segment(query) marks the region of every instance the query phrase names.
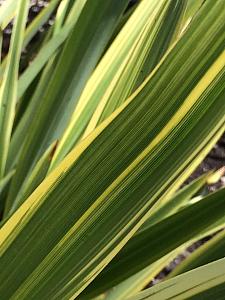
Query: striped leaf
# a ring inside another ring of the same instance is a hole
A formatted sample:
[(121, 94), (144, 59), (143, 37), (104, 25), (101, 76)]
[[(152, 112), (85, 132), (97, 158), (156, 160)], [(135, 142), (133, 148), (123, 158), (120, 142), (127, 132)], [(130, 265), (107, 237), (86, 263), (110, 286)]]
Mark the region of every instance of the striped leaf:
[(221, 300), (224, 299), (225, 281), (225, 274), (224, 270), (225, 266), (225, 259), (222, 259), (215, 262), (179, 276), (157, 285), (143, 292), (136, 296), (128, 299), (131, 300), (145, 300), (149, 299), (154, 300), (165, 300), (174, 299), (176, 300), (191, 299), (195, 300), (200, 299), (208, 300), (215, 299)]
[[(222, 134), (225, 128), (225, 79), (224, 25), (225, 10), (223, 2), (213, 0), (206, 3), (183, 36), (141, 87), (113, 114), (75, 148), (20, 207), (3, 226), (0, 231), (1, 274), (0, 293), (3, 298), (26, 299), (68, 299), (77, 297), (96, 277), (125, 245), (148, 218), (155, 202), (168, 200), (205, 156)], [(224, 213), (220, 207), (218, 215), (206, 214), (216, 219)], [(215, 206), (220, 205), (213, 201)]]
[[(76, 109), (73, 114), (71, 121), (60, 142), (53, 159), (52, 168), (56, 166), (80, 139), (86, 136), (102, 121), (107, 117), (126, 100), (133, 90), (135, 86), (139, 85), (159, 61), (161, 57), (167, 50), (182, 11), (185, 7), (185, 1), (147, 1), (142, 1), (102, 60), (92, 76), (82, 94)], [(129, 36), (129, 44), (127, 41), (126, 36)]]
[[(102, 272), (98, 278), (86, 289), (81, 299), (87, 299), (106, 291), (110, 287), (114, 286), (123, 280), (154, 263), (161, 258), (168, 254), (175, 256), (172, 252), (178, 247), (199, 235), (202, 231), (207, 230), (207, 228), (217, 220), (222, 218), (223, 216), (225, 196), (225, 189), (220, 191), (207, 197), (202, 201), (193, 205), (170, 217), (144, 230), (132, 238), (122, 250), (106, 268)], [(162, 262), (158, 262), (158, 263), (163, 269)], [(213, 214), (208, 213), (213, 211)], [(176, 251), (177, 255), (180, 252)], [(165, 259), (168, 263), (168, 258)]]
[[(100, 0), (94, 2), (81, 0), (74, 3), (79, 10), (76, 11), (77, 17), (77, 21), (69, 38), (64, 47), (45, 92), (37, 109), (26, 136), (18, 163), (16, 173), (13, 179), (8, 199), (9, 207), (13, 203), (21, 185), (41, 156), (50, 144), (59, 138), (67, 124), (80, 94), (90, 75), (98, 62), (111, 35), (129, 0), (123, 0), (116, 3)], [(49, 115), (55, 116), (49, 119)]]
[(3, 82), (1, 86), (0, 93), (0, 145), (1, 143), (0, 152), (0, 178), (4, 177), (7, 157), (12, 130), (16, 104), (17, 97), (18, 81), (18, 76), (20, 55), (22, 50), (22, 44), (29, 4), (29, 0), (19, 0), (18, 4), (16, 22), (13, 32), (12, 40), (10, 48), (10, 56), (4, 76)]

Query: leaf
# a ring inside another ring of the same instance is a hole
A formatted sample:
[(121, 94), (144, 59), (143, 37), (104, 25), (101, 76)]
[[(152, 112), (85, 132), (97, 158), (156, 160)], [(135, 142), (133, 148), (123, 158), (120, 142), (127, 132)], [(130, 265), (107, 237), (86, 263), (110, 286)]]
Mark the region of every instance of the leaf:
[(166, 260), (166, 262), (171, 258), (171, 254), (164, 257), (162, 258), (153, 264), (140, 271), (134, 275), (130, 277), (118, 285), (117, 285), (110, 290), (106, 293), (104, 299), (107, 300), (123, 300), (136, 294), (146, 287), (149, 283), (162, 269), (162, 266)]
[[(125, 61), (124, 74), (120, 75), (119, 82), (118, 81), (115, 86), (110, 85), (109, 89), (112, 93), (107, 102), (104, 98), (99, 104), (89, 123), (89, 124), (84, 134), (84, 137), (90, 133), (98, 124), (104, 120), (118, 107), (122, 104), (133, 91), (141, 85), (146, 78), (156, 66), (171, 45), (171, 41), (175, 32), (181, 16), (186, 6), (186, 1), (166, 1), (159, 6), (160, 2), (157, 3), (160, 10), (156, 12), (155, 18), (148, 25), (149, 35), (146, 36), (146, 40), (142, 41), (135, 45), (134, 58), (130, 57), (129, 62)], [(139, 63), (140, 65), (139, 70), (137, 67)], [(106, 102), (105, 107), (103, 105), (104, 101)], [(110, 92), (106, 91), (106, 95)], [(143, 1), (143, 8), (145, 3)], [(134, 78), (132, 81), (132, 74)], [(142, 40), (142, 34), (140, 40)]]
[(224, 257), (225, 255), (224, 247), (225, 241), (225, 236), (224, 229), (223, 231), (219, 233), (209, 241), (199, 248), (189, 257), (183, 262), (181, 264), (171, 275), (174, 276), (198, 267), (216, 260)]
[(8, 153), (10, 138), (12, 130), (14, 116), (17, 96), (17, 79), (18, 75), (19, 65), (20, 56), (22, 48), (22, 43), (25, 26), (29, 5), (29, 0), (19, 0), (18, 3), (18, 14), (16, 18), (16, 22), (14, 30), (13, 30), (11, 46), (10, 47), (10, 60), (9, 60), (1, 88), (0, 93), (0, 142), (1, 146), (0, 151), (0, 178), (4, 177), (5, 171), (5, 167)]
[(0, 14), (0, 27), (2, 31), (8, 24), (10, 22), (16, 11), (16, 10), (18, 3), (13, 0), (7, 0), (9, 1), (4, 1), (1, 7)]
[(190, 200), (194, 194), (200, 190), (206, 183), (208, 179), (211, 176), (208, 174), (204, 174), (195, 180), (191, 183), (189, 185), (185, 186), (166, 202), (157, 203), (156, 208), (155, 206), (153, 207), (151, 215), (149, 219), (139, 230), (143, 230), (150, 226), (175, 213), (185, 205), (188, 200)]
[(54, 55), (59, 48), (66, 40), (73, 29), (73, 28), (77, 23), (85, 4), (87, 0), (77, 0), (74, 4), (73, 9), (71, 9), (70, 18), (62, 28), (54, 37), (47, 42), (37, 55), (30, 65), (20, 77), (19, 82), (19, 98), (22, 97), (26, 90), (46, 64), (50, 58)]
[(157, 285), (140, 293), (140, 294), (128, 299), (131, 300), (142, 300), (146, 299), (157, 300), (167, 300), (172, 299), (176, 300), (191, 299), (210, 299), (224, 299), (225, 279), (225, 259), (222, 259), (215, 262), (202, 267), (171, 279)]
[(13, 134), (10, 144), (9, 152), (6, 167), (6, 171), (10, 170), (14, 168), (18, 160), (19, 155), (23, 144), (24, 142), (24, 133), (35, 116), (37, 108), (40, 103), (39, 100), (41, 96), (46, 89), (50, 78), (54, 68), (55, 59), (53, 56), (53, 59), (49, 61), (42, 73), (37, 85), (36, 86), (34, 93), (31, 98), (29, 104), (27, 108), (16, 127)]
[[(208, 196), (203, 200), (187, 208), (146, 229), (134, 236), (108, 266), (102, 272), (96, 279), (84, 292), (83, 297), (87, 299), (106, 291), (106, 290), (139, 271), (140, 271), (185, 243), (197, 236), (211, 224), (223, 217), (223, 214), (225, 202), (225, 189)], [(158, 263), (162, 266), (161, 262)]]
[[(23, 44), (22, 48), (24, 49), (29, 43), (35, 35), (39, 30), (42, 25), (44, 25), (57, 6), (60, 1), (61, 0), (52, 0), (37, 16), (34, 20), (30, 23), (25, 31), (23, 39)], [(8, 58), (8, 55), (6, 55), (6, 56), (0, 67), (0, 79), (1, 81), (5, 70)], [(15, 5), (14, 4), (10, 4), (9, 9), (11, 10), (13, 9)], [(9, 1), (5, 2), (3, 3), (9, 3), (7, 2)], [(15, 0), (14, 3), (16, 3)]]
[(57, 5), (62, 1), (60, 0), (51, 0), (46, 7), (44, 7), (42, 11), (37, 15), (28, 27), (25, 33), (25, 35), (23, 43), (23, 47), (26, 47), (31, 40), (33, 38), (40, 28), (42, 26), (47, 22), (49, 18), (57, 7)]
[[(40, 75), (40, 78), (37, 78), (35, 84), (35, 89), (32, 93), (28, 93), (29, 100), (29, 104), (24, 114), (20, 117), (21, 119), (19, 123), (14, 130), (10, 145), (9, 153), (7, 161), (6, 170), (11, 170), (15, 165), (17, 161), (19, 154), (19, 149), (21, 149), (24, 141), (24, 133), (29, 126), (32, 120), (35, 116), (37, 108), (41, 102), (39, 100), (43, 94), (46, 90), (50, 79), (54, 69), (56, 63), (57, 55), (53, 55), (49, 61)], [(66, 14), (67, 7), (70, 1), (62, 1), (57, 11), (55, 18), (52, 35), (53, 39), (59, 33), (62, 28), (65, 12)], [(76, 13), (77, 14), (73, 15), (73, 11), (71, 11), (72, 16), (79, 15), (78, 7), (74, 6), (73, 8), (76, 8)], [(24, 100), (19, 102), (20, 103), (16, 105), (23, 105)], [(18, 109), (17, 113), (16, 117), (18, 117)]]
[[(180, 254), (182, 253), (195, 242), (204, 237), (209, 235), (214, 233), (209, 233), (207, 227), (201, 234), (196, 236), (192, 239), (173, 250), (163, 258), (159, 255), (160, 259), (146, 267), (134, 275), (133, 275), (118, 285), (113, 288), (107, 293), (105, 293), (105, 300), (111, 300), (116, 299), (116, 300), (129, 298), (128, 297), (136, 294), (146, 287), (150, 282)], [(189, 256), (179, 263), (173, 271), (167, 275), (165, 279), (177, 276), (177, 275), (212, 261), (212, 256), (210, 261), (209, 256), (213, 254), (213, 260), (215, 260), (223, 257), (223, 250), (218, 257), (218, 251), (216, 251), (219, 239), (221, 242), (222, 235), (224, 236), (224, 232), (221, 233), (223, 235), (219, 234), (210, 241), (206, 243)], [(170, 239), (173, 244), (170, 234), (165, 237), (163, 232), (158, 234), (163, 237), (164, 240), (170, 241)], [(130, 268), (128, 263), (125, 268), (122, 265), (121, 268), (120, 277), (124, 269), (126, 270)], [(180, 230), (181, 235), (183, 234), (183, 230), (182, 225), (180, 229), (180, 226), (181, 223), (176, 225)], [(220, 219), (221, 223), (221, 227), (225, 225), (224, 218)], [(147, 238), (142, 244), (144, 245), (148, 244), (150, 239)], [(203, 204), (204, 200), (208, 198), (207, 196), (202, 199), (202, 207), (208, 203)], [(214, 195), (214, 201), (218, 201), (215, 196), (219, 193), (217, 191)], [(169, 231), (170, 227), (164, 229), (164, 231)], [(214, 232), (218, 232), (218, 228), (214, 228)], [(152, 254), (152, 251), (149, 251), (149, 258)], [(135, 260), (137, 259), (137, 264), (139, 264), (138, 258), (132, 258)], [(191, 219), (196, 226), (198, 226), (195, 221)], [(198, 212), (196, 211), (195, 215), (198, 215)], [(149, 232), (152, 230), (149, 226)], [(138, 250), (141, 246), (137, 246)], [(113, 265), (113, 260), (110, 264)], [(207, 256), (208, 260), (205, 260)], [(127, 245), (129, 246), (129, 241)], [(220, 247), (221, 249), (225, 247)], [(123, 251), (124, 252), (126, 245)], [(151, 248), (154, 250), (154, 247)], [(136, 252), (136, 249), (133, 251)], [(155, 251), (157, 252), (157, 248)]]
[(205, 0), (189, 0), (187, 4), (187, 8), (182, 21), (182, 25), (183, 29), (186, 28), (187, 24), (189, 24), (190, 23), (192, 18), (197, 14), (200, 9), (202, 5), (204, 5)]
[[(20, 202), (28, 198), (30, 195), (41, 182), (47, 173), (48, 169), (50, 165), (53, 154), (57, 146), (57, 142), (54, 142), (45, 152), (35, 166), (27, 180), (25, 181), (20, 190), (16, 198), (18, 202)], [(12, 210), (15, 210), (17, 207), (12, 206)], [(6, 204), (5, 209), (7, 209), (7, 201)]]
[[(5, 193), (12, 178), (15, 173), (15, 170), (12, 170), (11, 172), (7, 174), (4, 178), (0, 180), (0, 210), (1, 216), (3, 211), (4, 210), (5, 202), (5, 197), (6, 199)], [(0, 222), (0, 228), (2, 224), (1, 223), (3, 222)]]
[(3, 190), (9, 182), (14, 174), (15, 172), (15, 170), (12, 171), (6, 175), (3, 179), (0, 180), (0, 194), (1, 194)]
[(67, 14), (68, 9), (70, 9), (71, 11), (72, 7), (71, 5), (72, 1), (70, 0), (61, 0), (61, 1), (57, 10), (57, 11), (54, 24), (54, 32), (55, 36), (60, 31), (64, 24)]
[(110, 45), (111, 45), (113, 41), (117, 36), (123, 27), (129, 19), (133, 13), (135, 11), (141, 0), (139, 0), (130, 7), (128, 5), (128, 8), (124, 13), (115, 29), (111, 39), (109, 42), (107, 47), (106, 48), (108, 49)]
[[(97, 0), (93, 2), (82, 0), (74, 3), (83, 7), (68, 41), (65, 45), (56, 67), (50, 80), (47, 88), (36, 111), (36, 116), (38, 116), (38, 123), (36, 117), (32, 120), (27, 133), (18, 163), (15, 178), (12, 182), (8, 200), (9, 206), (13, 203), (15, 197), (22, 183), (40, 157), (46, 149), (53, 141), (58, 140), (69, 121), (70, 116), (76, 105), (77, 100), (83, 88), (101, 56), (107, 43), (111, 36), (115, 27), (129, 0), (122, 0), (116, 3), (107, 1)], [(50, 114), (53, 118), (48, 118)]]
[[(158, 62), (167, 49), (170, 43), (170, 38), (173, 33), (180, 15), (185, 6), (185, 1), (153, 1), (143, 0), (128, 21), (96, 69), (84, 90), (68, 127), (61, 140), (53, 159), (51, 169), (53, 169), (65, 156), (80, 139), (85, 137), (102, 121), (124, 102), (134, 89), (138, 81), (143, 80)], [(129, 42), (125, 37), (129, 36)], [(140, 72), (143, 73), (140, 80)]]

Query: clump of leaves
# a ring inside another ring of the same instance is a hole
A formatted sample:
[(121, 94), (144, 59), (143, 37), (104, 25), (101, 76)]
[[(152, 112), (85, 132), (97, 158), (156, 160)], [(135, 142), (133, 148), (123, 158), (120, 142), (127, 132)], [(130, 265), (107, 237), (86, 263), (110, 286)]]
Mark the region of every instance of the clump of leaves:
[[(136, 295), (173, 258), (196, 240), (216, 232), (224, 227), (225, 189), (193, 200), (194, 196), (208, 181), (212, 182), (216, 174), (207, 174), (178, 191), (180, 187), (204, 158), (225, 130), (225, 9), (223, 0), (143, 0), (137, 5), (127, 9), (129, 1), (53, 0), (41, 12), (27, 28), (26, 23), (29, 6), (29, 0), (9, 0), (0, 9), (0, 22), (2, 31), (15, 16), (9, 53), (2, 62), (0, 68), (0, 188), (2, 219), (0, 233), (0, 299), (91, 299), (98, 296), (104, 299), (140, 299), (157, 295), (158, 299), (179, 298), (205, 296), (220, 293), (224, 285), (223, 259), (160, 284), (146, 292)], [(56, 8), (56, 17), (54, 25), (39, 45), (36, 55), (20, 75), (19, 68), (21, 52)], [(196, 253), (193, 261), (180, 266), (179, 273), (223, 257), (223, 231), (206, 244), (200, 254)], [(188, 280), (204, 273), (206, 280)], [(215, 243), (218, 250), (216, 257), (211, 250)]]

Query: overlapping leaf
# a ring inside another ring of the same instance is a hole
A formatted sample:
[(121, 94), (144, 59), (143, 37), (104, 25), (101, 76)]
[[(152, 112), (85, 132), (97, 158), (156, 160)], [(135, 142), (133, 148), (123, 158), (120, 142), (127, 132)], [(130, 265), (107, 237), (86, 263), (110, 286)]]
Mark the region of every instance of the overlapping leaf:
[[(144, 230), (131, 239), (121, 252), (116, 257), (109, 266), (105, 268), (98, 278), (86, 289), (83, 299), (88, 298), (99, 293), (104, 292), (109, 288), (148, 266), (168, 254), (179, 246), (198, 236), (201, 232), (207, 229), (209, 225), (222, 218), (223, 216), (225, 196), (225, 189), (209, 196), (205, 199), (158, 223)], [(209, 214), (212, 210), (214, 214)]]
[(5, 224), (0, 231), (1, 243), (1, 269), (3, 270), (0, 288), (2, 298), (37, 299), (43, 298), (66, 299), (78, 296), (124, 246), (150, 215), (152, 206), (158, 201), (164, 201), (170, 198), (172, 194), (189, 175), (210, 149), (225, 129), (225, 104), (223, 100), (225, 92), (224, 25), (225, 10), (222, 2), (218, 0), (207, 2), (181, 39), (145, 83), (130, 99), (87, 138), (82, 141), (48, 177)]
[(174, 276), (198, 267), (211, 262), (218, 259), (225, 257), (224, 245), (225, 243), (225, 236), (224, 229), (223, 231), (219, 233), (203, 246), (201, 248), (197, 249), (195, 253), (191, 256), (176, 269), (172, 274), (172, 276)]
[[(123, 0), (115, 3), (106, 1), (99, 0), (94, 2), (81, 0), (75, 2), (76, 13), (77, 17), (75, 21), (68, 16), (70, 22), (76, 22), (72, 32), (62, 51), (59, 60), (47, 87), (35, 112), (35, 115), (29, 127), (20, 155), (15, 176), (14, 176), (9, 194), (8, 207), (14, 202), (19, 189), (22, 183), (40, 157), (51, 143), (58, 139), (65, 128), (76, 105), (77, 99), (99, 60), (111, 35), (129, 0)], [(17, 149), (21, 146), (17, 144)]]
[[(146, 1), (141, 3), (106, 54), (91, 78), (88, 83), (82, 94), (77, 107), (73, 114), (71, 121), (58, 147), (53, 159), (52, 168), (57, 165), (80, 139), (86, 136), (100, 123), (125, 101), (135, 87), (141, 84), (144, 79), (159, 61), (170, 45), (176, 26), (185, 7), (186, 1)], [(129, 40), (125, 39), (129, 35)]]
[(131, 300), (167, 300), (172, 299), (176, 300), (191, 299), (208, 299), (206, 300), (216, 299), (220, 300), (224, 299), (225, 283), (225, 274), (224, 270), (225, 264), (225, 259), (222, 259), (215, 262), (202, 267), (169, 280), (145, 291), (136, 296), (128, 299)]
[(22, 49), (22, 44), (25, 27), (27, 16), (29, 4), (29, 0), (21, 0), (17, 2), (18, 7), (18, 11), (16, 19), (16, 23), (13, 32), (12, 41), (10, 49), (10, 58), (8, 62), (0, 92), (0, 145), (1, 143), (0, 152), (0, 178), (3, 178), (5, 174), (5, 169), (9, 146), (12, 130), (15, 111), (18, 89), (18, 82), (19, 62)]

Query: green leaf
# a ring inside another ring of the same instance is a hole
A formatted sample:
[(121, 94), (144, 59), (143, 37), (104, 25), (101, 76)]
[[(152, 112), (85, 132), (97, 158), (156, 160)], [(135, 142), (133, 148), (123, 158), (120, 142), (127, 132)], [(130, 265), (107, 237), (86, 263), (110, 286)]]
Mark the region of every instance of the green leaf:
[[(94, 128), (114, 111), (118, 107), (124, 102), (134, 89), (138, 82), (140, 83), (150, 72), (159, 61), (161, 57), (167, 50), (181, 13), (185, 6), (185, 1), (153, 1), (143, 0), (128, 21), (110, 48), (93, 74), (82, 94), (76, 109), (73, 114), (71, 121), (61, 140), (54, 156), (51, 168), (52, 169), (58, 164), (80, 139), (86, 137)], [(129, 37), (128, 42), (125, 37)]]
[(0, 92), (0, 145), (1, 143), (0, 152), (0, 178), (4, 177), (5, 171), (5, 167), (8, 153), (10, 138), (12, 132), (13, 120), (15, 112), (16, 101), (17, 97), (17, 79), (18, 75), (19, 65), (20, 56), (22, 48), (22, 43), (26, 21), (29, 5), (29, 0), (19, 0), (18, 3), (16, 22), (14, 29), (13, 28), (12, 41), (10, 47), (9, 62), (8, 62)]
[(9, 182), (14, 174), (15, 174), (15, 170), (12, 171), (6, 175), (3, 179), (0, 180), (0, 194), (1, 194), (3, 190)]
[(198, 267), (224, 257), (225, 255), (224, 247), (225, 241), (225, 234), (224, 229), (223, 231), (219, 233), (209, 241), (199, 248), (175, 269), (171, 276), (175, 276), (182, 273)]
[(84, 7), (87, 0), (77, 0), (74, 4), (67, 21), (60, 31), (57, 30), (55, 35), (45, 44), (30, 65), (20, 77), (19, 82), (19, 98), (22, 97), (26, 90), (46, 64), (51, 57), (56, 53), (59, 48), (66, 40), (77, 23)]
[[(38, 119), (34, 118), (30, 124), (18, 163), (15, 178), (12, 183), (8, 202), (10, 207), (22, 183), (42, 154), (51, 143), (59, 138), (67, 125), (70, 117), (76, 105), (77, 100), (90, 75), (98, 62), (110, 37), (115, 27), (129, 0), (123, 0), (115, 3), (101, 0), (96, 0), (94, 3), (89, 1), (86, 2), (82, 1), (74, 3), (83, 7), (78, 18), (70, 37), (65, 45), (56, 67), (51, 78), (47, 89), (42, 97), (36, 112)], [(55, 116), (49, 119), (49, 115)]]
[(70, 9), (71, 11), (72, 7), (71, 5), (72, 1), (70, 0), (61, 0), (61, 1), (57, 10), (57, 11), (54, 24), (54, 33), (52, 33), (56, 35), (59, 31), (60, 31), (64, 24), (67, 14), (68, 9)]
[(110, 41), (109, 42), (107, 49), (111, 45), (113, 41), (117, 36), (131, 16), (136, 9), (138, 5), (139, 5), (142, 0), (140, 0), (138, 1), (132, 5), (132, 7), (125, 11), (125, 12), (121, 18), (121, 19), (118, 23), (118, 25), (117, 25)]
[[(125, 299), (134, 295), (141, 291), (144, 288), (165, 268), (180, 254), (182, 253), (190, 246), (196, 241), (207, 235), (211, 234), (207, 228), (200, 234), (196, 236), (192, 239), (178, 247), (164, 257), (151, 264), (127, 279), (104, 294), (106, 295), (104, 299), (109, 300), (114, 300)], [(196, 250), (176, 267), (169, 275), (167, 275), (166, 279), (176, 276), (176, 275), (187, 271), (217, 259), (222, 258), (224, 254), (222, 250), (222, 246), (220, 256), (217, 256), (218, 252), (217, 249), (218, 241), (221, 240), (223, 234), (224, 237), (224, 232), (223, 232)], [(170, 235), (164, 237), (164, 232), (158, 234), (159, 236), (168, 241), (173, 242)], [(202, 208), (209, 203), (203, 203), (205, 199), (208, 199), (208, 196), (202, 199)], [(220, 218), (221, 222), (221, 227), (223, 227), (225, 223), (224, 218)], [(183, 235), (183, 230), (182, 225), (180, 228), (180, 222), (177, 226)], [(218, 192), (214, 194), (214, 200), (212, 200), (217, 202)], [(148, 237), (145, 242), (143, 239), (143, 245), (148, 244), (150, 239)], [(210, 260), (206, 260), (206, 256), (209, 259), (209, 254), (213, 255), (213, 259)], [(123, 273), (124, 268), (122, 265), (120, 275)], [(153, 251), (149, 251), (149, 257), (151, 257)], [(191, 218), (196, 227), (198, 224)], [(163, 229), (166, 231), (170, 230), (170, 227)], [(129, 263), (124, 269), (129, 269)], [(214, 232), (219, 231), (215, 227)], [(196, 211), (195, 215), (198, 215), (197, 209)], [(137, 264), (139, 264), (139, 260), (137, 260)], [(113, 260), (110, 264), (113, 265)], [(152, 230), (149, 228), (149, 232)], [(138, 245), (137, 248), (141, 248)], [(137, 258), (134, 258), (134, 262)], [(129, 241), (127, 245), (129, 246)], [(123, 251), (127, 248), (125, 247)]]
[(155, 30), (155, 34), (151, 48), (145, 60), (145, 62), (139, 75), (136, 81), (135, 88), (139, 87), (150, 73), (156, 66), (170, 47), (172, 47), (174, 43), (178, 38), (181, 25), (180, 24), (187, 6), (188, 1), (177, 1), (171, 0), (166, 2), (169, 3), (167, 11), (165, 11), (163, 18), (158, 27), (156, 23), (154, 26)]
[(182, 28), (186, 28), (187, 24), (189, 24), (190, 23), (192, 18), (197, 14), (200, 9), (202, 5), (204, 5), (205, 0), (189, 0), (187, 4), (187, 8), (182, 21)]
[[(30, 195), (35, 189), (43, 180), (43, 179), (46, 175), (50, 165), (52, 157), (57, 146), (57, 142), (54, 142), (45, 152), (35, 166), (28, 178), (21, 187), (20, 191), (17, 196), (16, 198), (18, 202), (21, 202), (27, 199)], [(13, 205), (12, 210), (13, 210), (17, 209)], [(5, 209), (7, 209), (7, 201), (6, 204)]]
[(195, 194), (206, 184), (208, 179), (210, 175), (209, 174), (205, 174), (195, 180), (191, 183), (189, 185), (185, 186), (166, 202), (157, 203), (157, 205), (153, 207), (152, 212), (152, 213), (149, 219), (139, 230), (143, 230), (150, 226), (175, 213), (185, 205), (192, 197)]
[(172, 299), (176, 300), (191, 299), (202, 299), (207, 300), (216, 299), (220, 300), (224, 299), (225, 281), (225, 258), (217, 261), (197, 269), (171, 279), (159, 284), (140, 293), (136, 296), (129, 298), (129, 300), (167, 300)]
[[(42, 25), (44, 25), (57, 6), (60, 1), (61, 0), (52, 0), (38, 15), (29, 25), (25, 31), (23, 39), (23, 44), (22, 48), (24, 49), (29, 43), (35, 35), (39, 30)], [(4, 60), (0, 67), (0, 78), (2, 81), (2, 77), (4, 73), (6, 65), (7, 65), (8, 55), (7, 55)], [(9, 9), (12, 10), (14, 5), (10, 4)], [(4, 3), (8, 3), (8, 1), (4, 2)]]
[(6, 27), (13, 17), (16, 11), (17, 7), (17, 1), (11, 0), (7, 0), (9, 1), (4, 1), (1, 7), (0, 12), (0, 27), (2, 31), (5, 27)]
[[(118, 107), (124, 102), (131, 93), (139, 87), (159, 62), (170, 46), (175, 32), (181, 16), (186, 6), (186, 1), (166, 1), (160, 4), (160, 2), (157, 3), (158, 11), (155, 8), (155, 17), (152, 21), (148, 23), (148, 34), (142, 32), (137, 45), (134, 46), (135, 50), (132, 57), (127, 61), (125, 61), (124, 74), (120, 75), (119, 81), (113, 88), (112, 83), (110, 87), (113, 91), (107, 102), (104, 98), (99, 104), (100, 108), (97, 108), (84, 135), (84, 136), (91, 132), (99, 123), (103, 121)], [(143, 7), (146, 9), (146, 3), (142, 2)], [(106, 102), (105, 107), (101, 108), (103, 105), (104, 101)], [(145, 39), (144, 41), (142, 35), (146, 35)], [(138, 67), (140, 63), (140, 67)]]
[[(1, 215), (4, 210), (6, 196), (6, 192), (12, 178), (15, 173), (15, 170), (13, 170), (7, 174), (4, 178), (0, 180), (0, 209)], [(2, 224), (1, 223), (3, 222), (0, 222), (0, 228)]]
[(140, 271), (134, 275), (130, 277), (118, 285), (117, 285), (104, 294), (105, 295), (104, 299), (107, 300), (123, 300), (134, 295), (135, 295), (147, 286), (152, 279), (161, 271), (165, 261), (168, 262), (169, 259), (171, 259), (171, 254), (164, 257), (162, 258), (153, 264)]
[[(22, 147), (24, 139), (24, 133), (29, 126), (32, 120), (35, 116), (37, 108), (40, 102), (39, 100), (42, 96), (47, 87), (52, 74), (56, 63), (57, 55), (53, 55), (48, 62), (40, 76), (34, 84), (35, 88), (34, 92), (32, 86), (28, 88), (32, 88), (32, 93), (28, 91), (29, 104), (24, 114), (23, 114), (19, 123), (14, 130), (10, 145), (9, 153), (7, 161), (6, 169), (11, 170), (15, 165), (17, 161), (19, 154), (18, 150)], [(62, 1), (59, 6), (56, 14), (52, 33), (53, 39), (59, 33), (62, 28), (63, 23), (68, 4), (71, 2), (69, 1)], [(76, 9), (76, 13), (77, 14), (73, 15), (73, 11), (71, 11), (71, 15), (76, 19), (74, 15), (79, 14), (78, 7), (74, 6)], [(20, 101), (19, 105), (23, 105), (24, 100)], [(18, 118), (18, 110), (16, 116)]]
[(148, 228), (134, 236), (108, 266), (102, 272), (99, 276), (84, 292), (84, 299), (92, 297), (106, 291), (110, 287), (114, 286), (123, 280), (143, 269), (190, 240), (197, 236), (211, 224), (212, 224), (218, 219), (222, 218), (225, 204), (225, 189), (208, 196), (204, 200), (189, 207)]
[(31, 122), (35, 117), (37, 108), (40, 103), (39, 101), (44, 91), (46, 91), (50, 78), (54, 68), (55, 60), (54, 56), (48, 63), (44, 69), (34, 91), (33, 95), (32, 95), (28, 106), (26, 110), (22, 116), (14, 131), (10, 144), (9, 152), (7, 161), (6, 170), (8, 171), (14, 168), (18, 160), (19, 155), (24, 141), (24, 133), (29, 126)]
[(49, 18), (57, 7), (57, 5), (62, 1), (60, 0), (51, 0), (45, 8), (38, 14), (27, 28), (26, 32), (25, 33), (23, 44), (23, 47), (26, 47), (28, 44), (38, 31), (42, 25), (43, 25), (47, 22)]

